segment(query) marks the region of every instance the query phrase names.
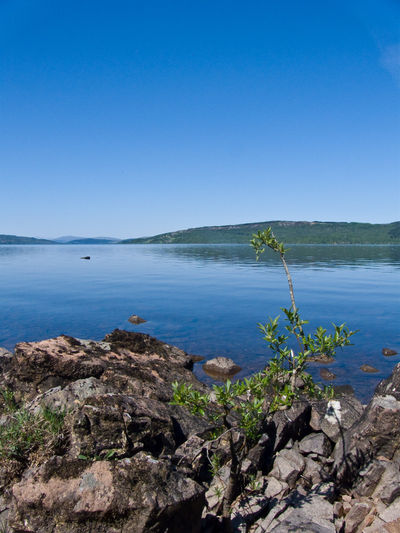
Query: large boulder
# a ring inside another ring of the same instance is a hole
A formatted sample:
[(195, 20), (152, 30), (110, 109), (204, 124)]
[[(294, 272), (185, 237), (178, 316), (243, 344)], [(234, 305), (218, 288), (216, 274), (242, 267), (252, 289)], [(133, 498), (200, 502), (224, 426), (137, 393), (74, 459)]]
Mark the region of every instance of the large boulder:
[(91, 462), (80, 460), (71, 461), (57, 456), (41, 466), (28, 470), (21, 481), (13, 486), (9, 522), (14, 531), (44, 533), (55, 531), (62, 533), (142, 533), (151, 531), (155, 533), (178, 533), (185, 531), (192, 533), (199, 531), (201, 514), (204, 503), (204, 488), (177, 470), (171, 470), (167, 461), (155, 459), (143, 452), (132, 458), (127, 458), (120, 461), (101, 461)]

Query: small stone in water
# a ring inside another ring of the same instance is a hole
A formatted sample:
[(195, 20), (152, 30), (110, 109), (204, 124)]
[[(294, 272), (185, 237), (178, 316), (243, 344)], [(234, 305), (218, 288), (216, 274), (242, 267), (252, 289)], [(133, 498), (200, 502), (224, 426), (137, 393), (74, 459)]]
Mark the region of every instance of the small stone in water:
[(140, 324), (146, 322), (146, 320), (142, 318), (137, 315), (131, 315), (127, 320), (133, 324)]
[(397, 351), (396, 351), (392, 349), (387, 348), (383, 348), (382, 350), (382, 354), (385, 356), (392, 356), (397, 355)]
[(330, 381), (336, 378), (336, 375), (328, 369), (324, 368), (321, 368), (319, 372), (322, 379)]
[(372, 366), (367, 364), (363, 364), (360, 368), (363, 372), (370, 373), (375, 373), (379, 372), (379, 370)]

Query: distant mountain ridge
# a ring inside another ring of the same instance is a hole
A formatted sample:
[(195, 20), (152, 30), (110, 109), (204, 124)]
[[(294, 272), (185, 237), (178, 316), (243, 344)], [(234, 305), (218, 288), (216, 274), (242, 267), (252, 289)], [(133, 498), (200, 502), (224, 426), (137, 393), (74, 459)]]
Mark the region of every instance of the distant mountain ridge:
[(208, 226), (188, 229), (156, 235), (151, 237), (136, 238), (123, 240), (120, 244), (211, 244), (248, 243), (254, 233), (267, 227), (271, 226), (277, 238), (285, 243), (300, 244), (400, 244), (400, 221), (386, 224), (378, 224), (351, 222), (266, 221), (262, 222), (220, 226)]
[(91, 238), (87, 237), (69, 236), (63, 236), (57, 238), (53, 240), (60, 244), (106, 244), (115, 243), (121, 240), (117, 238), (107, 237), (97, 237)]
[(253, 234), (270, 226), (278, 239), (288, 244), (400, 244), (400, 221), (384, 224), (377, 224), (353, 222), (289, 221), (267, 221), (261, 222), (219, 226), (206, 226), (175, 231), (147, 237), (136, 238), (121, 240), (109, 237), (102, 237), (92, 238), (68, 236), (56, 238), (55, 240), (0, 234), (0, 244), (79, 244), (83, 245), (102, 244), (210, 244), (248, 244)]
[(46, 239), (37, 238), (11, 235), (0, 234), (0, 244), (57, 244), (57, 242)]

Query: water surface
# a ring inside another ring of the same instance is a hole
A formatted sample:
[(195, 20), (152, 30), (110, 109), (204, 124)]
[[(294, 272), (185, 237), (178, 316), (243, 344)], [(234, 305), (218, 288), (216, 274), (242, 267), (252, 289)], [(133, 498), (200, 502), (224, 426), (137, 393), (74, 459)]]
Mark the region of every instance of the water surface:
[[(0, 345), (11, 348), (18, 342), (43, 339), (63, 333), (82, 338), (99, 339), (116, 327), (149, 333), (192, 353), (203, 355), (206, 359), (220, 355), (231, 357), (242, 367), (241, 377), (264, 367), (270, 355), (256, 324), (281, 313), (280, 307), (290, 305), (287, 283), (279, 258), (268, 252), (257, 263), (251, 248), (245, 245), (108, 245), (104, 246), (68, 245), (1, 245), (0, 250)], [(400, 356), (388, 358), (381, 355), (381, 347), (390, 347), (400, 352), (400, 283), (400, 246), (342, 246), (296, 245), (291, 247), (287, 257), (293, 277), (297, 303), (303, 317), (310, 320), (310, 327), (346, 322), (350, 328), (361, 330), (353, 339), (355, 345), (338, 352), (337, 360), (328, 367), (337, 375), (336, 384), (352, 384), (361, 399), (367, 400), (379, 380), (388, 375)], [(138, 314), (149, 321), (136, 327), (126, 320), (131, 314)], [(373, 375), (364, 374), (358, 367), (365, 363), (376, 366), (380, 373)], [(200, 365), (196, 365), (196, 373), (202, 379), (206, 379)], [(317, 377), (319, 366), (313, 364), (311, 372)], [(90, 262), (79, 258), (87, 255), (91, 256)]]

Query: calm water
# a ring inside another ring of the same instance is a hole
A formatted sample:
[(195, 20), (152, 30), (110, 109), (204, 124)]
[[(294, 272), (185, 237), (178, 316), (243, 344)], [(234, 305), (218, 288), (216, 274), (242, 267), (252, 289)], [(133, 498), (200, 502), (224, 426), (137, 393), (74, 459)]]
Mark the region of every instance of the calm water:
[[(269, 356), (267, 348), (257, 328), (257, 323), (279, 314), (281, 306), (290, 306), (286, 279), (278, 258), (268, 252), (258, 264), (251, 248), (245, 245), (204, 245), (12, 246), (2, 245), (0, 249), (0, 345), (12, 349), (17, 342), (43, 339), (63, 333), (82, 338), (100, 339), (114, 328), (140, 331), (154, 335), (187, 351), (210, 358), (219, 355), (231, 357), (243, 367), (242, 376), (263, 368)], [(338, 353), (336, 362), (328, 367), (337, 375), (336, 384), (351, 383), (360, 399), (367, 400), (379, 380), (388, 375), (400, 356), (386, 358), (381, 355), (381, 347), (390, 347), (400, 352), (400, 246), (313, 246), (297, 245), (291, 248), (288, 257), (294, 282), (297, 303), (304, 318), (310, 319), (310, 326), (347, 322), (350, 328), (361, 330), (353, 339), (355, 344)], [(364, 374), (359, 368), (365, 362), (380, 369), (379, 375)], [(149, 321), (134, 327), (126, 319), (136, 313)], [(201, 379), (207, 379), (198, 363), (195, 371)], [(317, 377), (319, 367), (314, 365), (311, 372)], [(80, 260), (83, 255), (91, 255), (91, 261)]]

